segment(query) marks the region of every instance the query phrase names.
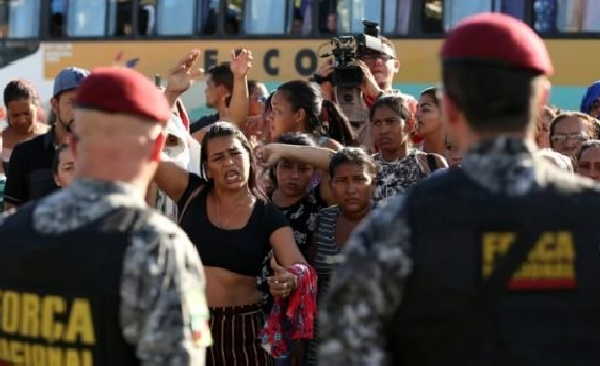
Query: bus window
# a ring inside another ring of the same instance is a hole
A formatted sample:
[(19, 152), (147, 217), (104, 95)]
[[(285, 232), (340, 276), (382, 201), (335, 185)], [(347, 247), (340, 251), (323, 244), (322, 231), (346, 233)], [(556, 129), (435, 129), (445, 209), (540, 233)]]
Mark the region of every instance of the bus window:
[[(289, 20), (292, 16), (293, 7), (290, 1), (274, 0), (247, 0), (244, 17), (244, 29), (247, 34), (283, 34), (287, 33)], [(297, 15), (294, 14), (294, 21)]]
[(361, 21), (364, 19), (381, 24), (381, 14), (382, 0), (371, 0), (367, 2), (359, 0), (339, 0), (337, 8), (338, 19), (337, 20), (337, 28), (339, 33), (359, 33), (363, 32), (363, 25)]
[(114, 36), (133, 36), (134, 31), (132, 15), (133, 11), (133, 4), (132, 0), (110, 0), (109, 5), (109, 29), (108, 34)]
[(156, 0), (140, 0), (139, 3), (137, 13), (138, 11), (138, 34), (144, 36), (152, 35), (155, 33), (156, 17)]
[(49, 26), (50, 28), (49, 35), (54, 38), (58, 37), (62, 37), (64, 33), (64, 27), (66, 8), (66, 0), (51, 0), (50, 9), (50, 13)]
[[(226, 8), (224, 29), (226, 34), (239, 34), (241, 28), (242, 10), (244, 7), (244, 0), (223, 0), (228, 3)], [(265, 18), (265, 22), (269, 22), (273, 20)]]
[(319, 27), (319, 32), (326, 35), (331, 35), (337, 33), (337, 0), (320, 0), (319, 3), (319, 10), (318, 8), (319, 17), (318, 21)]
[(444, 6), (443, 1), (439, 0), (427, 0), (423, 2), (421, 29), (423, 33), (431, 34), (442, 33), (443, 31), (443, 19), (442, 15)]
[(494, 5), (500, 6), (500, 1), (486, 0), (472, 1), (450, 0), (445, 0), (443, 3), (443, 11), (444, 27), (446, 31), (452, 28), (461, 20), (466, 17), (476, 13), (494, 11), (492, 10), (500, 10), (500, 8), (494, 9)]
[(549, 5), (555, 5), (556, 9), (556, 28), (559, 32), (566, 33), (589, 32), (600, 32), (600, 8), (598, 8), (597, 0), (593, 1), (587, 0), (561, 0)]
[[(4, 9), (3, 29), (2, 33), (9, 38), (37, 38), (39, 35), (39, 24), (40, 4), (39, 0), (24, 0), (14, 1), (14, 0), (2, 1), (3, 8), (8, 5), (8, 9)], [(8, 22), (8, 26), (6, 26), (6, 19)]]
[(216, 33), (217, 29), (217, 23), (219, 11), (219, 0), (200, 0), (198, 8), (198, 26), (200, 34), (212, 34)]
[(105, 0), (70, 0), (67, 15), (67, 35), (71, 37), (98, 37), (105, 36), (106, 30), (106, 24), (105, 20), (106, 16), (106, 6), (107, 4)]
[(384, 0), (384, 13), (383, 32), (389, 34), (402, 34), (404, 35), (409, 33), (412, 8), (414, 0)]
[(196, 12), (195, 2), (188, 0), (158, 0), (157, 11), (157, 35), (191, 35), (194, 31), (194, 16)]

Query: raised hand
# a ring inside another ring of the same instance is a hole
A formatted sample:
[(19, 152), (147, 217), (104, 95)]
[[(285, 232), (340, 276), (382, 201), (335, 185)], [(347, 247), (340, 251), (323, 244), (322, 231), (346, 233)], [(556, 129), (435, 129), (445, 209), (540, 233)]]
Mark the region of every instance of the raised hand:
[(272, 256), (270, 261), (271, 267), (274, 271), (274, 275), (267, 278), (269, 288), (271, 295), (281, 297), (287, 297), (291, 292), (295, 290), (297, 285), (296, 282), (297, 280), (295, 275), (287, 271), (285, 267), (280, 266)]
[(234, 76), (234, 77), (241, 78), (246, 77), (249, 71), (252, 67), (252, 63), (253, 59), (252, 52), (246, 49), (242, 49), (238, 50), (232, 50), (232, 59), (230, 64), (230, 68)]
[(179, 96), (190, 88), (194, 81), (203, 74), (204, 70), (196, 66), (198, 61), (200, 58), (200, 51), (195, 49), (190, 51), (182, 58), (181, 58), (173, 68), (169, 70), (167, 81), (167, 87), (166, 92)]
[(278, 144), (269, 144), (267, 145), (257, 146), (254, 151), (256, 159), (258, 164), (266, 168), (270, 167), (274, 165), (282, 158), (280, 153)]
[(366, 64), (362, 60), (358, 60), (357, 65), (362, 69), (363, 73), (363, 82), (361, 86), (361, 89), (365, 95), (369, 98), (374, 99), (378, 97), (382, 91), (379, 87), (376, 80), (374, 76)]

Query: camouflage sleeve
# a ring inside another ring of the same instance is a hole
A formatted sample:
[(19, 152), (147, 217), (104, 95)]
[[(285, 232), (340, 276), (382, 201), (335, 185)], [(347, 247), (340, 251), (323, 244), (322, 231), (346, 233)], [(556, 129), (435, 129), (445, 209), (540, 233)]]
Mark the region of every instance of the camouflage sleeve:
[(333, 274), (328, 294), (320, 310), (320, 336), (319, 365), (387, 365), (390, 361), (385, 350), (386, 337), (384, 325), (392, 322), (396, 310), (400, 304), (405, 281), (411, 270), (412, 262), (408, 255), (410, 231), (404, 213), (402, 197), (398, 196), (382, 209), (375, 212), (353, 233), (338, 266)]
[(121, 288), (121, 324), (125, 339), (136, 348), (136, 353), (143, 365), (204, 365), (205, 351), (211, 342), (208, 320), (209, 315), (205, 297), (205, 281), (203, 268), (198, 253), (185, 234), (177, 226), (160, 215), (151, 215), (150, 224), (133, 234), (132, 242), (125, 255)]

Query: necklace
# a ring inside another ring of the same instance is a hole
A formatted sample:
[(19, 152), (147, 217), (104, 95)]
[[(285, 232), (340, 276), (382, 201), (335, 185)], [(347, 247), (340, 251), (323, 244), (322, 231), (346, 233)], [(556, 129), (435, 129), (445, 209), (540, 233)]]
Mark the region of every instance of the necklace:
[(241, 205), (236, 205), (232, 212), (224, 219), (221, 210), (221, 204), (218, 198), (213, 194), (213, 199), (215, 210), (216, 217), (216, 221), (215, 226), (222, 229), (227, 230), (240, 229), (231, 226), (231, 220), (235, 218), (240, 216), (242, 210), (246, 209), (253, 204), (254, 200), (250, 197), (249, 205), (239, 204)]

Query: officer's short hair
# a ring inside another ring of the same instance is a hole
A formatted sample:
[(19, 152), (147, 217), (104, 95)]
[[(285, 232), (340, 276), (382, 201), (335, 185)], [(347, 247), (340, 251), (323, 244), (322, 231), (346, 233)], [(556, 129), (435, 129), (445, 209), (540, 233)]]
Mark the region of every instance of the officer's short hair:
[(551, 138), (555, 133), (556, 126), (564, 119), (572, 117), (576, 117), (583, 121), (586, 126), (588, 134), (590, 137), (590, 139), (600, 139), (600, 122), (596, 119), (590, 115), (578, 112), (563, 112), (558, 115), (550, 122), (549, 133)]
[(471, 128), (477, 131), (487, 130), (508, 131), (522, 131), (533, 117), (532, 100), (536, 93), (536, 87), (539, 74), (529, 70), (521, 69), (503, 68), (493, 64), (488, 65), (480, 62), (461, 61), (445, 63), (443, 69), (443, 80), (445, 92), (464, 114)]
[(346, 147), (334, 153), (330, 161), (329, 168), (329, 174), (332, 179), (336, 170), (340, 165), (348, 163), (354, 164), (362, 166), (366, 166), (368, 171), (370, 172), (372, 176), (376, 176), (377, 172), (377, 166), (372, 157), (365, 152), (362, 148), (354, 147)]

